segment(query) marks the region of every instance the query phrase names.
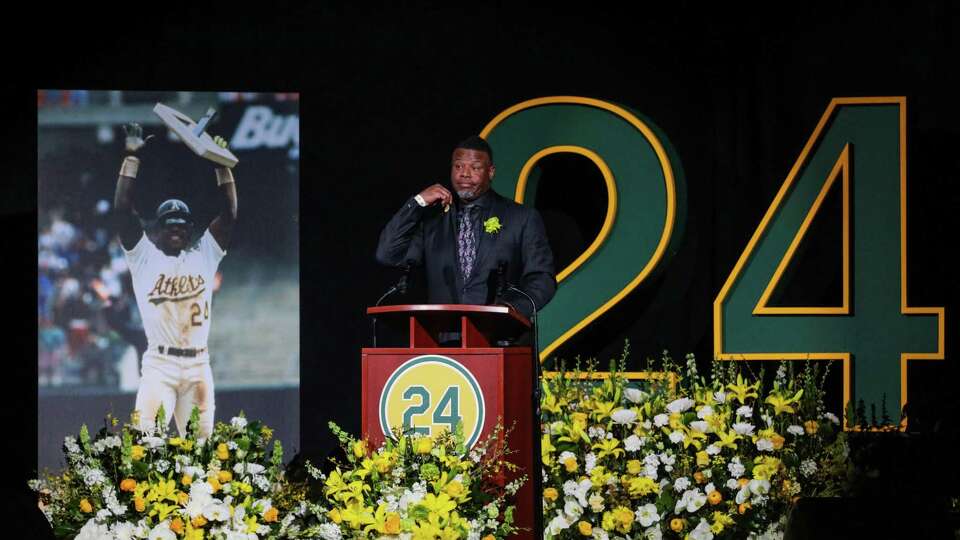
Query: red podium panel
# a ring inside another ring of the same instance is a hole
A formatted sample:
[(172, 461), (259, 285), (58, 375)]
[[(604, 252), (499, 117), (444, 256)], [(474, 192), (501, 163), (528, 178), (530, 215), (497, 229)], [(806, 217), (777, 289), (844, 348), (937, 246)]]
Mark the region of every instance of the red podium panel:
[[(392, 328), (405, 330), (409, 337), (409, 347), (362, 348), (362, 432), (374, 446), (379, 446), (391, 428), (405, 426), (431, 433), (462, 422), (468, 447), (487, 436), (499, 420), (506, 427), (513, 426), (509, 442), (510, 449), (517, 451), (508, 458), (522, 468), (529, 478), (518, 494), (516, 524), (533, 531), (533, 476), (540, 473), (534, 466), (533, 447), (534, 413), (531, 393), (533, 386), (533, 357), (531, 347), (494, 347), (503, 337), (514, 336), (529, 327), (529, 322), (514, 310), (501, 306), (453, 305), (410, 305), (368, 308), (368, 313)], [(440, 347), (440, 334), (459, 333), (459, 347)], [(532, 532), (520, 536), (532, 538)]]

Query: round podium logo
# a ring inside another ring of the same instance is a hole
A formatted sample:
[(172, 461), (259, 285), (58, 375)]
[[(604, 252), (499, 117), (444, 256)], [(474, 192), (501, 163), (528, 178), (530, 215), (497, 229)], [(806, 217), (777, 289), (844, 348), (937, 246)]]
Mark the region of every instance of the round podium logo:
[(395, 427), (426, 435), (435, 435), (443, 430), (454, 431), (458, 423), (462, 423), (463, 434), (466, 448), (471, 448), (478, 439), (484, 423), (485, 406), (482, 392), (474, 375), (457, 361), (448, 357), (436, 355), (425, 355), (410, 359), (397, 368), (389, 377), (381, 393), (379, 405), (380, 424), (385, 436), (391, 436)]

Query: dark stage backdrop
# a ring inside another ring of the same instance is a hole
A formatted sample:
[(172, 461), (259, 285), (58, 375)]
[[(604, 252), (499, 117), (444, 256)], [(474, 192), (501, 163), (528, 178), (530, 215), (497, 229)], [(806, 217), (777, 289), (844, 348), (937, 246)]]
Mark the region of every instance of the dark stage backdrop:
[[(628, 14), (610, 8), (529, 10), (481, 7), (372, 10), (324, 7), (269, 17), (258, 11), (242, 23), (217, 22), (217, 32), (209, 32), (208, 21), (162, 16), (161, 29), (118, 41), (115, 27), (101, 22), (80, 32), (65, 24), (52, 26), (50, 36), (62, 31), (75, 43), (98, 54), (53, 58), (56, 68), (31, 66), (31, 76), (16, 83), (12, 113), (23, 130), (7, 132), (8, 152), (19, 159), (18, 199), (3, 203), (5, 226), (18, 247), (18, 281), (33, 280), (33, 237), (31, 162), (32, 88), (126, 86), (196, 89), (240, 88), (300, 90), (303, 125), (301, 140), (301, 442), (305, 454), (321, 458), (335, 447), (325, 423), (333, 419), (350, 432), (359, 430), (359, 349), (369, 342), (369, 323), (363, 311), (398, 277), (394, 271), (377, 267), (372, 256), (381, 226), (407, 197), (446, 176), (453, 143), (482, 129), (497, 113), (525, 99), (555, 95), (578, 95), (624, 104), (646, 115), (669, 137), (685, 172), (688, 208), (683, 242), (666, 270), (558, 351), (558, 356), (611, 358), (630, 340), (634, 362), (668, 349), (676, 358), (693, 351), (704, 369), (712, 356), (712, 302), (832, 97), (907, 96), (911, 305), (946, 306), (946, 361), (915, 363), (910, 375), (912, 397), (956, 411), (954, 385), (960, 370), (955, 359), (957, 291), (948, 264), (957, 230), (960, 112), (956, 98), (958, 9), (949, 1), (893, 7), (836, 1), (822, 6), (800, 1), (775, 14), (727, 3), (707, 7), (682, 1), (676, 9), (649, 7)], [(557, 225), (547, 234), (589, 240), (601, 202), (571, 186), (567, 196), (544, 196)], [(20, 343), (18, 359), (36, 358), (32, 337)], [(19, 381), (36, 381), (30, 361), (16, 373)], [(819, 295), (831, 295), (829, 281), (808, 286)], [(16, 335), (33, 336), (33, 321), (26, 320)], [(199, 62), (212, 50), (218, 61)], [(804, 263), (818, 268), (816, 254)], [(31, 294), (20, 300), (29, 309)]]

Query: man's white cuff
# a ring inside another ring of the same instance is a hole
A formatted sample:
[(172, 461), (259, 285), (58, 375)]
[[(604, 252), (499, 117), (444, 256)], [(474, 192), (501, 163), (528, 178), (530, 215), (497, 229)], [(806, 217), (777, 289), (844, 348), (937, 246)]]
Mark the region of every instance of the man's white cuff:
[(419, 194), (416, 194), (414, 198), (418, 204), (422, 207), (426, 207), (427, 206), (426, 202), (423, 197)]

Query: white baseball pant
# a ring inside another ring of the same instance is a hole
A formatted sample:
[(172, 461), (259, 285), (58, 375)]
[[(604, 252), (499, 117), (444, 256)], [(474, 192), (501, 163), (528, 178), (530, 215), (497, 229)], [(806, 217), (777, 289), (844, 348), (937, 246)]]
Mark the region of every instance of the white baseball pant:
[(186, 434), (187, 425), (194, 405), (199, 408), (199, 438), (208, 438), (213, 430), (215, 405), (213, 378), (207, 351), (194, 358), (174, 356), (150, 350), (144, 352), (140, 383), (137, 394), (135, 407), (140, 417), (140, 430), (151, 431), (155, 428), (155, 418), (161, 403), (164, 408), (167, 424), (172, 416), (176, 419), (176, 424), (181, 437)]

